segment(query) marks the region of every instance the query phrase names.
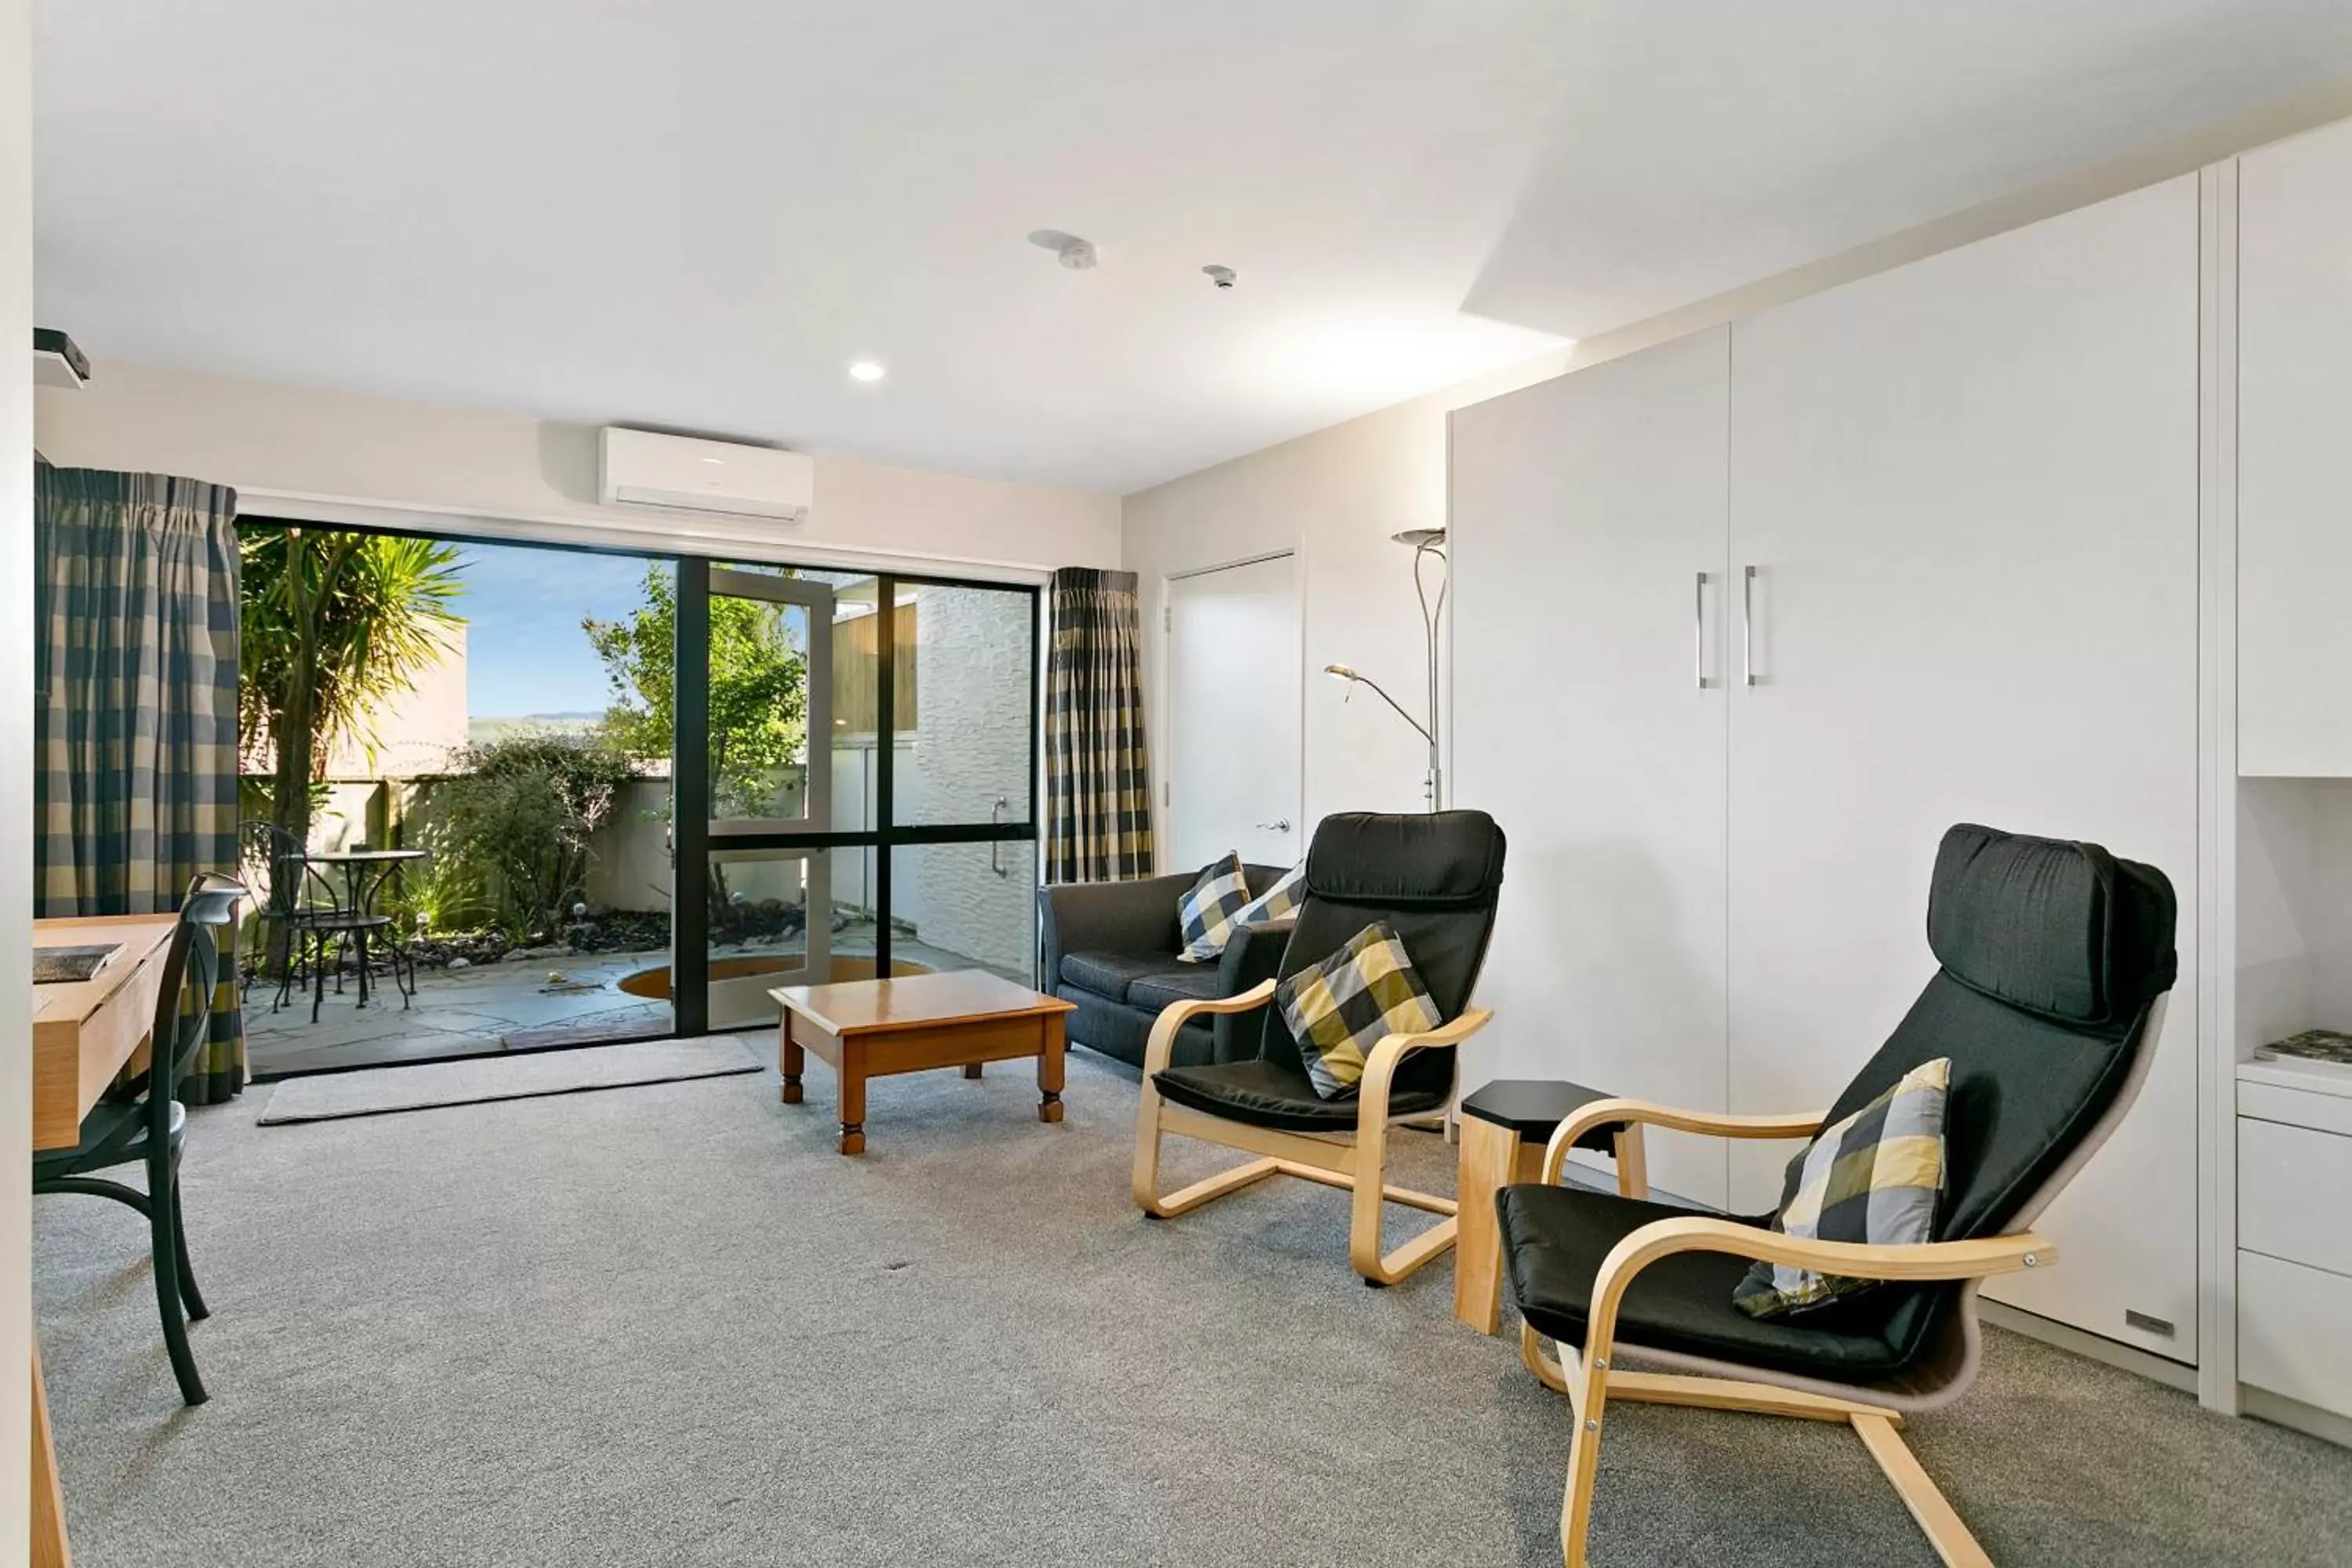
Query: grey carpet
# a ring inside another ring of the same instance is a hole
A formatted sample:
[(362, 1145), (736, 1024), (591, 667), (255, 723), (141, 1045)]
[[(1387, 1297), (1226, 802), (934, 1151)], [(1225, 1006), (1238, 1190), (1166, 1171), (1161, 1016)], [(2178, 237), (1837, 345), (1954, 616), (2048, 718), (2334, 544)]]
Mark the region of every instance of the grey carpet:
[(267, 1103), (257, 1121), (267, 1127), (757, 1072), (761, 1067), (740, 1038), (719, 1036), (481, 1058), (304, 1077), (280, 1082), (260, 1095)]
[[(249, 1103), (194, 1111), (185, 1196), (196, 1266), (216, 1315), (192, 1333), (213, 1402), (180, 1407), (157, 1332), (142, 1225), (115, 1205), (68, 1196), (37, 1199), (34, 1282), (79, 1568), (438, 1568), (590, 1564), (1161, 1564), (1194, 1568), (1553, 1563), (1569, 1409), (1519, 1368), (1511, 1340), (1481, 1338), (1451, 1320), (1449, 1268), (1372, 1291), (1344, 1265), (1345, 1196), (1296, 1182), (1272, 1182), (1172, 1223), (1146, 1222), (1128, 1202), (1132, 1082), (1090, 1058), (1073, 1057), (1065, 1125), (1036, 1123), (1031, 1076), (1004, 1067), (972, 1083), (950, 1072), (876, 1082), (864, 1159), (836, 1156), (829, 1075), (813, 1068), (806, 1105), (779, 1106), (772, 1074), (257, 1131)], [(2203, 1414), (2184, 1395), (1998, 1331), (1975, 1394), (1910, 1428), (1916, 1451), (2003, 1564), (2343, 1563), (2352, 1546), (2352, 1455), (2280, 1429)], [(1621, 1406), (1601, 1459), (1596, 1563), (1926, 1565), (1933, 1559), (1856, 1441), (1838, 1428), (1728, 1414)], [(1450, 1192), (1448, 1149), (1432, 1134), (1402, 1139), (1405, 1180)], [(1223, 1156), (1179, 1144), (1171, 1176), (1205, 1174)]]

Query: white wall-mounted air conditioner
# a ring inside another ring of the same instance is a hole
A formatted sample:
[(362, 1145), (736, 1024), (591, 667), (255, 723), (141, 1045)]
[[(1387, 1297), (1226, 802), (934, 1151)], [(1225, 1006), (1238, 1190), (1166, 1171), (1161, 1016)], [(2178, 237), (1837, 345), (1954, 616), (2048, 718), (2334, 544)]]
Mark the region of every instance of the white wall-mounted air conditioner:
[(807, 517), (814, 495), (814, 464), (806, 454), (610, 426), (600, 437), (600, 498), (604, 504), (646, 506), (801, 522)]

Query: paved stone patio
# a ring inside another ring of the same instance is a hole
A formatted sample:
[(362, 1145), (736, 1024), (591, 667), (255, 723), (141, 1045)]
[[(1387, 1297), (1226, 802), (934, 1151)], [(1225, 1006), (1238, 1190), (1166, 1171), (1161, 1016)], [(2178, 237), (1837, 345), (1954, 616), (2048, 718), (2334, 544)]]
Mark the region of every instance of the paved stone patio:
[[(290, 995), (284, 1009), (272, 1011), (275, 985), (257, 982), (247, 994), (245, 1010), (249, 1071), (259, 1076), (443, 1058), (509, 1049), (507, 1037), (526, 1030), (579, 1027), (613, 1037), (666, 1034), (672, 1019), (668, 1003), (633, 996), (617, 989), (621, 978), (669, 962), (667, 951), (508, 961), (463, 969), (419, 970), (415, 997), (404, 1010), (387, 975), (372, 980), (369, 1005), (360, 1008), (355, 980), (346, 975), (340, 996), (331, 979), (314, 1025), (309, 991)], [(550, 971), (560, 972), (567, 984), (550, 985)]]
[[(360, 1008), (355, 978), (346, 975), (339, 995), (331, 977), (314, 1025), (309, 989), (289, 994), (285, 1008), (273, 1010), (277, 986), (256, 981), (244, 1003), (249, 1071), (255, 1078), (498, 1053), (603, 1038), (660, 1037), (672, 1032), (669, 1004), (621, 992), (619, 983), (629, 974), (670, 963), (667, 949), (644, 952), (513, 959), (460, 969), (419, 969), (415, 996), (405, 1010), (387, 974), (372, 978), (369, 1005)], [(893, 938), (893, 957), (937, 971), (982, 967), (970, 958), (899, 935)], [(838, 957), (873, 956), (870, 930), (835, 933), (831, 950)], [(754, 946), (714, 951), (713, 959), (765, 955), (772, 951)], [(550, 1030), (577, 1033), (579, 1040), (515, 1037)]]

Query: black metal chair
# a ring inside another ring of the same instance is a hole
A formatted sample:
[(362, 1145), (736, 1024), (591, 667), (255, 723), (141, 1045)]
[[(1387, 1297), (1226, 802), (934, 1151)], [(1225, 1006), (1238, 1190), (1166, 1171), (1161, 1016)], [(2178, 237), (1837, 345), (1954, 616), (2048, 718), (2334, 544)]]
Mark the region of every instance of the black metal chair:
[[(1275, 978), (1232, 997), (1176, 1001), (1159, 1014), (1147, 1047), (1131, 1186), (1136, 1204), (1154, 1218), (1172, 1217), (1276, 1173), (1351, 1191), (1350, 1263), (1368, 1284), (1391, 1285), (1452, 1247), (1455, 1237), (1455, 1200), (1385, 1184), (1385, 1136), (1391, 1122), (1443, 1111), (1454, 1087), (1458, 1045), (1485, 1025), (1491, 1015), (1468, 1004), (1492, 931), (1505, 855), (1504, 833), (1483, 811), (1454, 811), (1426, 815), (1336, 814), (1318, 824), (1306, 863), (1306, 895)], [(1370, 1051), (1354, 1097), (1326, 1100), (1315, 1091), (1287, 1026), (1269, 1003), (1281, 981), (1332, 955), (1374, 921), (1397, 931), (1444, 1023), (1425, 1034), (1390, 1034)], [(1256, 1057), (1234, 1062), (1170, 1066), (1178, 1033), (1192, 1016), (1265, 1010)], [(1159, 1191), (1159, 1144), (1169, 1132), (1247, 1151), (1260, 1157), (1164, 1197)], [(1381, 1252), (1383, 1202), (1394, 1202), (1445, 1217), (1390, 1254)]]
[[(1691, 1112), (1624, 1099), (1593, 1101), (1559, 1124), (1546, 1150), (1542, 1184), (1507, 1186), (1496, 1198), (1507, 1276), (1523, 1317), (1522, 1353), (1539, 1380), (1570, 1396), (1575, 1424), (1560, 1518), (1564, 1563), (1583, 1563), (1598, 1454), (1610, 1399), (1694, 1405), (1840, 1422), (1853, 1426), (1947, 1563), (1984, 1563), (1985, 1554), (1896, 1433), (1897, 1420), (1954, 1401), (1974, 1382), (1982, 1352), (1977, 1295), (1984, 1278), (2051, 1266), (2056, 1248), (2028, 1228), (2122, 1121), (2149, 1069), (2176, 970), (2174, 891), (2163, 873), (2089, 846), (1959, 826), (1944, 836), (1931, 886), (1927, 936), (1940, 968), (1894, 1034), (1828, 1110), (1776, 1116)], [(1917, 1067), (1948, 1057), (1943, 1192), (1930, 1242), (1889, 1246), (1801, 1238), (1770, 1228), (1771, 1215), (1737, 1218), (1556, 1184), (1570, 1146), (1591, 1129), (1616, 1121), (1736, 1138), (1801, 1138), (1856, 1113)], [(1751, 1259), (1885, 1284), (1797, 1315), (1758, 1320), (1733, 1304)], [(1559, 1347), (1557, 1366), (1542, 1354), (1545, 1337)], [(1665, 1371), (1628, 1370), (1627, 1359)]]
[[(219, 931), (230, 924), (236, 901), (247, 896), (245, 887), (226, 878), (198, 877), (192, 885), (165, 954), (157, 997), (147, 1071), (104, 1096), (84, 1121), (77, 1148), (36, 1153), (32, 1165), (35, 1194), (83, 1194), (110, 1198), (144, 1215), (150, 1222), (155, 1285), (166, 1345), (184, 1401), (194, 1406), (207, 1398), (187, 1342), (186, 1323), (210, 1315), (192, 1272), (178, 1183), (187, 1115), (175, 1096), (181, 1079), (205, 1044), (219, 970)], [(94, 1173), (135, 1162), (148, 1168), (145, 1193)]]
[(278, 990), (272, 1005), (273, 1013), (286, 1006), (299, 970), (309, 963), (310, 928), (316, 921), (336, 918), (344, 912), (331, 882), (307, 859), (303, 847), (292, 836), (267, 820), (245, 819), (238, 826), (241, 864), (264, 891), (257, 910), (261, 938), (242, 978), (242, 990), (248, 997), (254, 980), (262, 976), (271, 957), (275, 955)]

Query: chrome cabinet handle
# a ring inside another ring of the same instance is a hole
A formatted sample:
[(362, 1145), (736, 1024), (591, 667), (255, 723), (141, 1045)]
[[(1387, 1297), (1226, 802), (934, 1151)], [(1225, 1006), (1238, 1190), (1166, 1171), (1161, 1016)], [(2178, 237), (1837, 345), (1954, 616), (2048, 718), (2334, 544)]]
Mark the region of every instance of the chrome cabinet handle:
[(1696, 689), (1704, 690), (1708, 687), (1705, 658), (1705, 616), (1704, 603), (1706, 574), (1704, 571), (1695, 574), (1695, 674)]
[(1288, 833), (1293, 826), (1288, 819), (1281, 819), (1271, 823), (1259, 823), (1255, 825), (1257, 829)]
[(1753, 587), (1758, 569), (1752, 564), (1745, 567), (1743, 583), (1742, 664), (1744, 685), (1753, 688), (1757, 683), (1753, 661), (1752, 637), (1754, 615), (1753, 606)]

